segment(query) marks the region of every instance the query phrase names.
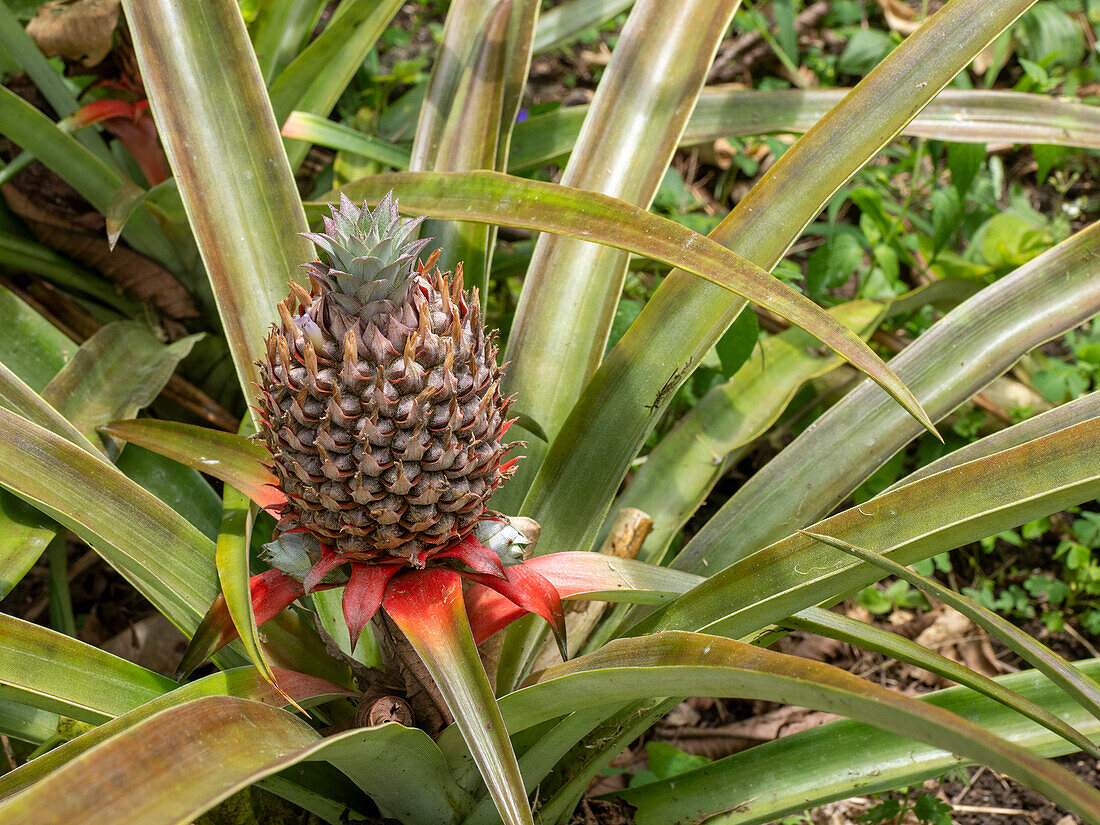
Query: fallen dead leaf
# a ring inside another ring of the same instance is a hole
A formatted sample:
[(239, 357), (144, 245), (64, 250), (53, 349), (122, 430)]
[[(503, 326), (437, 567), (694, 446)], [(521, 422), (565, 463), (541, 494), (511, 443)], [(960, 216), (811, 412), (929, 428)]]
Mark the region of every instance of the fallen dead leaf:
[(118, 22), (121, 0), (53, 0), (39, 7), (37, 14), (26, 27), (26, 32), (47, 57), (60, 56), (79, 63), (86, 67), (95, 66), (105, 58), (113, 46), (113, 34)]

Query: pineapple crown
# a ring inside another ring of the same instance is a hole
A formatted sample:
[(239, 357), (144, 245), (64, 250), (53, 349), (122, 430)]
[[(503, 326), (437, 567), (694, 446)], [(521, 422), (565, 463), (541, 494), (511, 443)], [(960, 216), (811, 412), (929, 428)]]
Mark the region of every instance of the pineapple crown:
[(380, 202), (373, 212), (365, 205), (358, 207), (341, 192), (339, 208), (331, 207), (331, 217), (324, 218), (325, 233), (302, 233), (327, 255), (327, 265), (318, 262), (306, 265), (313, 275), (323, 278), (334, 293), (348, 296), (361, 305), (386, 300), (401, 303), (406, 299), (415, 277), (417, 256), (431, 239), (416, 240), (415, 232), (425, 218), (400, 219), (397, 202), (391, 190)]

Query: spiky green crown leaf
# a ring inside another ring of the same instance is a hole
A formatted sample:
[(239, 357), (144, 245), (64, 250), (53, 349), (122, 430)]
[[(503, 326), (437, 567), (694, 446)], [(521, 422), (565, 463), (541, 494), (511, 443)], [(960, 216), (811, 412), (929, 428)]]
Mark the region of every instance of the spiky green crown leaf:
[(312, 274), (327, 283), (333, 293), (348, 296), (361, 306), (384, 300), (400, 303), (406, 299), (416, 273), (417, 256), (430, 240), (416, 240), (415, 233), (424, 218), (400, 219), (397, 200), (389, 192), (372, 213), (365, 203), (361, 209), (342, 193), (339, 208), (331, 207), (331, 218), (324, 218), (325, 233), (303, 233), (327, 256), (327, 264), (317, 263), (306, 265)]

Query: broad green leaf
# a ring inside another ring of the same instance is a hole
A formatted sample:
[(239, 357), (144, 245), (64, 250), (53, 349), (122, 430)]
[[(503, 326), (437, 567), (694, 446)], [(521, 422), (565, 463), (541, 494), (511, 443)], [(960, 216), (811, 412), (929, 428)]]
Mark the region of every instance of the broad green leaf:
[(805, 535), (880, 568), (887, 573), (908, 582), (919, 590), (945, 603), (988, 632), (1064, 690), (1095, 717), (1100, 720), (1100, 684), (1081, 674), (1068, 662), (1034, 637), (1022, 631), (1003, 617), (938, 583), (882, 556), (878, 553), (842, 540), (818, 532), (800, 531)]
[(131, 445), (122, 451), (116, 463), (119, 470), (155, 495), (162, 501), (194, 525), (207, 537), (213, 541), (217, 538), (220, 520), (220, 499), (211, 486), (197, 471), (188, 469), (173, 461), (136, 445)]
[(745, 296), (808, 331), (871, 376), (932, 432), (934, 428), (906, 388), (894, 379), (888, 369), (863, 341), (817, 305), (714, 242), (682, 226), (608, 196), (548, 183), (516, 179), (499, 173), (477, 172), (469, 173), (395, 173), (375, 176), (344, 187), (343, 193), (375, 202), (392, 189), (399, 193), (403, 210), (417, 214), (431, 213), (444, 219), (453, 217), (554, 232), (642, 254), (673, 266), (685, 265), (699, 277)]
[(10, 268), (39, 275), (51, 283), (91, 296), (125, 316), (140, 316), (144, 311), (144, 305), (139, 301), (130, 297), (99, 274), (31, 239), (0, 231), (0, 263)]
[(56, 735), (60, 719), (58, 714), (45, 711), (23, 704), (0, 698), (0, 732), (12, 738), (37, 745)]
[(0, 685), (6, 686), (26, 704), (91, 723), (98, 724), (152, 700), (179, 686), (169, 679), (65, 635), (0, 613)]
[[(68, 440), (102, 461), (106, 458), (101, 448), (94, 445), (44, 397), (35, 392), (5, 365), (0, 364), (0, 406)], [(49, 392), (49, 385), (45, 392)]]
[[(610, 195), (643, 210), (649, 207), (661, 183), (714, 56), (740, 0), (704, 0), (690, 3), (638, 0), (622, 30), (560, 181), (563, 185)], [(628, 253), (573, 238), (542, 234), (537, 238), (510, 333), (506, 358), (512, 363), (502, 382), (507, 392), (516, 395), (515, 408), (536, 422), (553, 439), (604, 353), (629, 261)], [(508, 439), (529, 441), (524, 458), (508, 485), (500, 490), (497, 505), (507, 512), (517, 512), (549, 445), (532, 437), (518, 424)]]
[(253, 665), (273, 685), (278, 684), (260, 646), (252, 604), (249, 582), (249, 552), (253, 520), (252, 504), (246, 496), (227, 484), (224, 490), (221, 528), (217, 539), (215, 557), (220, 586), (232, 621)]
[(1030, 440), (1100, 416), (1100, 392), (1094, 392), (964, 446), (941, 458), (915, 471), (888, 488), (886, 492), (973, 460), (1023, 444)]
[[(270, 103), (277, 124), (282, 124), (294, 109), (324, 115), (330, 112), (384, 29), (391, 21), (401, 6), (400, 0), (349, 0), (338, 7), (322, 33), (282, 70), (271, 86)], [(292, 170), (299, 166), (309, 148), (308, 144), (288, 141), (287, 152)]]
[(929, 743), (1001, 771), (1067, 807), (1089, 822), (1100, 822), (1100, 793), (1066, 770), (996, 736), (982, 728), (936, 706), (881, 687), (832, 666), (722, 638), (693, 633), (667, 632), (643, 638), (613, 641), (603, 649), (545, 671), (536, 684), (509, 695), (501, 704), (510, 730), (517, 730), (571, 710), (659, 695), (680, 694), (767, 699), (845, 715), (918, 741)]
[(569, 0), (550, 9), (541, 16), (536, 31), (533, 46), (534, 53), (547, 52), (570, 43), (582, 32), (596, 28), (631, 6), (635, 0)]
[[(33, 152), (34, 156), (75, 189), (99, 211), (105, 213), (114, 194), (124, 182), (118, 171), (95, 155), (72, 136), (62, 131), (45, 115), (5, 87), (0, 87), (0, 131), (15, 143)], [(174, 271), (181, 269), (178, 253), (171, 245), (148, 211), (143, 208), (131, 218), (121, 236), (136, 249), (161, 262)]]
[[(230, 696), (262, 702), (279, 707), (287, 700), (251, 666), (215, 673), (181, 687), (174, 684), (171, 690), (154, 699), (142, 703), (68, 742), (0, 777), (0, 800), (25, 789), (91, 748), (165, 709), (210, 696)], [(304, 704), (338, 696), (346, 696), (350, 693), (319, 679), (283, 670), (279, 679), (291, 697)]]
[(504, 822), (508, 825), (533, 821), (516, 758), (492, 690), (484, 671), (466, 616), (460, 579), (456, 573), (436, 568), (393, 579), (388, 587), (383, 607), (404, 634), (430, 673), (455, 720)]
[[(937, 778), (954, 767), (972, 763), (951, 753), (857, 722), (842, 719), (749, 749), (683, 775), (617, 793), (637, 808), (637, 825), (672, 825), (693, 817), (704, 817), (713, 825), (750, 825), (775, 821), (786, 815), (857, 794), (868, 795)], [(923, 700), (965, 717), (968, 721), (1043, 756), (1052, 757), (1071, 752), (1072, 747), (1059, 737), (1004, 706), (964, 688), (953, 688), (926, 695)], [(1091, 737), (1100, 736), (1100, 724), (1037, 672), (1029, 671), (997, 679), (1001, 685), (1048, 709)], [(1100, 661), (1079, 663), (1085, 674), (1100, 675)]]
[[(730, 463), (726, 457), (770, 428), (804, 383), (842, 364), (840, 357), (819, 351), (813, 338), (796, 327), (775, 335), (765, 336), (746, 364), (729, 381), (710, 390), (653, 449), (611, 509), (612, 515), (625, 507), (638, 507), (654, 519), (653, 529), (647, 537), (639, 557), (648, 561), (660, 561), (672, 539), (725, 473)], [(865, 336), (871, 333), (886, 308), (872, 301), (852, 301), (833, 308), (829, 312), (848, 327)], [(611, 528), (609, 522), (604, 525), (601, 537)]]
[[(909, 484), (817, 523), (812, 530), (861, 546), (874, 546), (900, 565), (912, 563), (1100, 495), (1100, 419), (1091, 419)], [(738, 637), (749, 635), (804, 608), (853, 593), (882, 577), (878, 569), (797, 533), (752, 554), (711, 576), (707, 581), (631, 630), (696, 629)]]
[[(984, 143), (1007, 141), (1021, 143), (1100, 148), (1100, 115), (1094, 106), (1044, 95), (997, 90), (993, 91), (945, 89), (902, 129), (902, 134), (946, 141)], [(851, 90), (842, 88), (766, 90), (705, 87), (681, 139), (681, 145), (702, 144), (722, 138), (754, 136), (771, 133), (805, 133)], [(541, 165), (572, 151), (588, 107), (582, 105), (560, 108), (517, 124), (509, 171), (516, 172)]]
[(477, 0), (457, 0), (450, 5), (445, 21), (441, 41), (448, 44), (448, 48), (440, 50), (433, 64), (419, 112), (409, 165), (410, 169), (424, 171), (431, 170), (440, 150), (446, 126), (463, 74), (469, 72), (474, 52), (478, 45), (478, 33), (483, 31), (495, 5)]
[[(423, 168), (438, 171), (461, 171), (495, 168), (502, 117), (507, 48), (506, 36), (514, 5), (498, 2), (486, 19), (484, 28), (476, 33), (476, 47), (457, 87), (436, 153)], [(462, 262), (465, 281), (469, 286), (478, 288), (483, 301), (488, 299), (488, 276), (495, 233), (488, 225), (465, 222), (428, 220), (421, 229), (421, 236), (433, 237), (433, 245), (441, 250), (439, 265), (443, 271), (455, 271)], [(455, 49), (459, 46), (445, 39), (441, 45), (443, 52)], [(461, 14), (457, 7), (450, 14)]]
[(195, 4), (164, 0), (126, 1), (123, 6), (149, 101), (218, 305), (218, 310), (244, 395), (252, 397), (252, 384), (258, 377), (254, 363), (265, 356), (263, 342), (289, 279), (300, 277), (297, 267), (312, 258), (309, 242), (297, 234), (306, 230), (300, 201), (239, 9), (233, 0), (216, 0)]
[(278, 482), (262, 463), (270, 457), (265, 448), (241, 436), (187, 424), (149, 419), (133, 419), (126, 421), (115, 421), (100, 427), (101, 431), (165, 456), (216, 478), (236, 488), (262, 507), (267, 508), (283, 502), (283, 497), (274, 486)]
[(0, 410), (0, 483), (85, 539), (180, 628), (191, 633), (218, 592), (213, 567), (214, 545), (185, 519), (110, 465), (96, 459), (69, 442), (5, 410)]
[(200, 336), (189, 336), (167, 345), (160, 342), (145, 324), (137, 322), (115, 322), (102, 328), (80, 347), (76, 354), (50, 382), (42, 394), (44, 399), (52, 404), (90, 441), (107, 451), (96, 427), (114, 419), (132, 417), (157, 397), (181, 360), (187, 356)]
[(10, 290), (0, 287), (0, 313), (5, 318), (7, 334), (0, 336), (0, 362), (11, 369), (36, 392), (41, 393), (49, 382), (74, 355), (78, 346)]
[[(1100, 225), (1092, 225), (960, 304), (890, 362), (922, 401), (934, 419), (940, 419), (1013, 365), (1028, 350), (1100, 313), (1100, 267)], [(852, 390), (749, 480), (690, 541), (673, 564), (678, 568), (702, 572), (704, 557), (712, 570), (741, 558), (824, 515), (905, 444), (920, 434), (878, 389), (865, 383)]]
[[(1100, 748), (1061, 719), (1040, 706), (1003, 687), (1000, 683), (902, 636), (830, 611), (815, 607), (804, 610), (782, 622), (788, 628), (821, 635), (855, 645), (916, 666), (972, 689), (1013, 709), (1059, 735), (1076, 747), (1100, 759)], [(1088, 679), (1077, 671), (1073, 672), (1074, 679)]]
[(297, 55), (308, 38), (324, 5), (323, 0), (264, 0), (255, 19), (250, 26), (249, 32), (264, 81), (270, 84), (282, 69)]
[(4, 489), (0, 491), (0, 524), (4, 528), (0, 534), (0, 600), (8, 595), (44, 552), (56, 533), (56, 525), (32, 507)]
[[(542, 528), (539, 552), (552, 552), (564, 548), (589, 548), (629, 466), (673, 394), (743, 308), (743, 302), (677, 270), (664, 279), (642, 313), (596, 371), (554, 442), (526, 499), (522, 513), (537, 520)], [(935, 96), (943, 86), (1028, 6), (1031, 0), (1012, 0), (994, 5), (980, 0), (952, 0), (906, 40), (799, 141), (786, 152), (713, 233), (711, 237), (767, 270), (774, 266), (833, 194)]]
[(0, 804), (0, 814), (8, 825), (79, 822), (89, 825), (184, 825), (213, 805), (264, 775), (282, 767), (280, 761), (317, 742), (318, 735), (312, 728), (281, 710), (256, 702), (227, 697), (209, 697), (167, 709), (112, 736), (22, 792)]
[(408, 150), (357, 130), (351, 127), (330, 120), (326, 117), (306, 112), (292, 111), (280, 131), (283, 137), (304, 141), (326, 147), (359, 155), (400, 170), (408, 169), (410, 157)]

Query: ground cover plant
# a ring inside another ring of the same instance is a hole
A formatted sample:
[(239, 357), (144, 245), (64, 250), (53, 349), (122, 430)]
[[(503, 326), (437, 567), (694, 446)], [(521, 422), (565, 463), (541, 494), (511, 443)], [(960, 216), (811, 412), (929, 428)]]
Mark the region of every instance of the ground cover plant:
[[(418, 823), (566, 822), (613, 757), (689, 695), (772, 700), (849, 717), (705, 764), (659, 746), (607, 810), (641, 823), (772, 821), (829, 801), (915, 785), (959, 765), (988, 764), (1092, 823), (1100, 822), (1100, 792), (1047, 757), (1077, 751), (1100, 758), (1100, 663), (1069, 661), (1006, 620), (1030, 606), (1003, 578), (962, 595), (927, 575), (950, 568), (949, 550), (1038, 535), (1079, 507), (1054, 555), (1069, 573), (1023, 583), (1049, 627), (1070, 616), (1092, 632), (1099, 458), (1094, 317), (1100, 308), (1089, 174), (1100, 128), (1093, 106), (1048, 95), (1096, 84), (1080, 20), (1055, 2), (953, 0), (929, 15), (886, 3), (892, 33), (864, 26), (858, 4), (675, 2), (466, 2), (404, 10), (396, 0), (261, 2), (0, 4), (0, 55), (12, 78), (0, 91), (0, 130), (8, 142), (0, 261), (34, 276), (0, 292), (9, 320), (0, 348), (0, 585), (8, 596), (46, 553), (51, 628), (0, 613), (0, 725), (14, 769), (0, 776), (3, 822), (192, 822), (231, 798), (241, 817)], [(66, 569), (70, 532), (191, 641), (171, 678), (77, 640)], [(850, 595), (875, 608), (942, 602), (1005, 643), (1028, 669), (996, 680), (886, 629), (827, 609)], [(768, 646), (791, 631), (845, 641), (936, 673), (959, 686), (918, 699)], [(580, 41), (610, 55), (564, 88), (595, 87), (584, 105), (549, 107), (526, 87), (534, 55)], [(704, 85), (732, 48), (777, 60), (787, 80), (751, 86)], [(996, 144), (1032, 144), (1037, 177), (1052, 180), (1043, 212), (1007, 178)], [(875, 814), (942, 822), (942, 804), (917, 792)], [(703, 144), (723, 175), (701, 190), (676, 148)], [(799, 33), (826, 14), (846, 46), (803, 45)], [(744, 457), (771, 434), (770, 460), (746, 474)], [(430, 65), (409, 44), (438, 37)], [(36, 191), (53, 197), (53, 212), (26, 205)], [(996, 84), (1009, 61), (1015, 89)]]

